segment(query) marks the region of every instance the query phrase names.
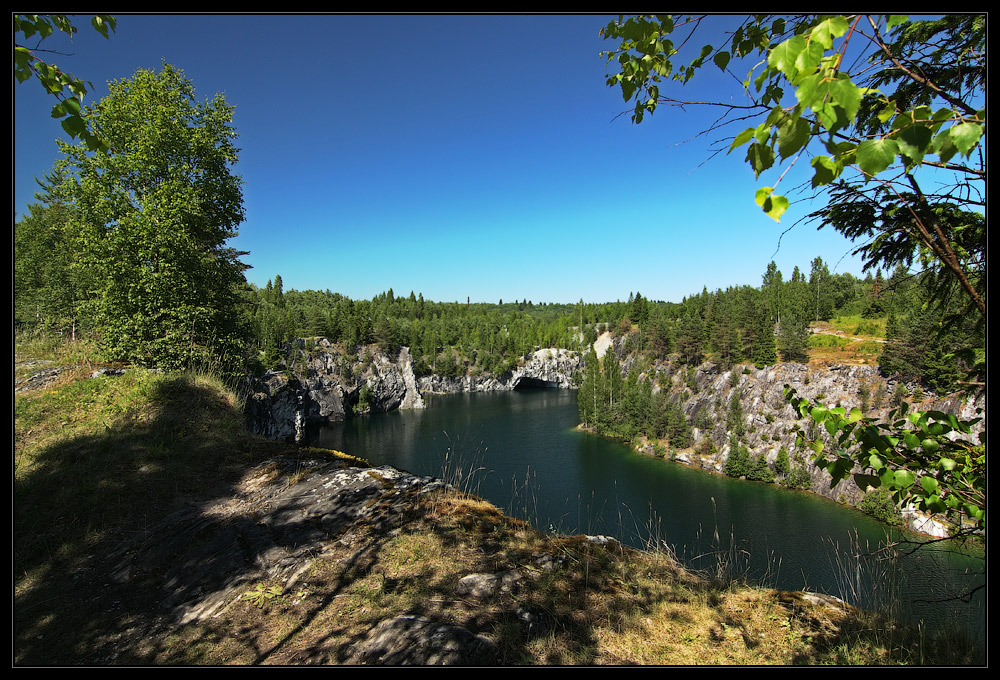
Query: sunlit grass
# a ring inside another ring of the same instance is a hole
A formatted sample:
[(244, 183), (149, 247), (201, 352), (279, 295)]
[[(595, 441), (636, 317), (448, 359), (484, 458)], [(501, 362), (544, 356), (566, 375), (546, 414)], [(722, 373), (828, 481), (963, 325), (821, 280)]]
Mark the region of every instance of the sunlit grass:
[(886, 319), (882, 318), (873, 319), (865, 318), (859, 315), (848, 315), (836, 317), (830, 321), (835, 329), (854, 336), (867, 338), (884, 339)]
[(807, 341), (810, 362), (816, 364), (829, 364), (838, 363), (856, 365), (877, 365), (879, 356), (884, 349), (885, 319), (867, 319), (857, 315), (836, 317), (829, 321), (812, 323), (812, 332)]

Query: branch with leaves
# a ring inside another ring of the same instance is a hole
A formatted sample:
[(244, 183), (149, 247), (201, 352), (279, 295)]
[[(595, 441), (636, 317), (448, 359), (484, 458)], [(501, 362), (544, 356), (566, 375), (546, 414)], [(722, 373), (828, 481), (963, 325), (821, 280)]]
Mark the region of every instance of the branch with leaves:
[(888, 414), (887, 423), (864, 417), (860, 409), (829, 408), (818, 401), (799, 397), (794, 389), (785, 385), (785, 397), (800, 418), (809, 419), (826, 430), (830, 441), (808, 436), (796, 425), (797, 445), (809, 447), (813, 452), (813, 464), (831, 474), (831, 488), (850, 475), (860, 490), (887, 488), (899, 505), (912, 504), (924, 512), (940, 514), (970, 523), (974, 529), (986, 529), (986, 475), (985, 428), (976, 436), (972, 429), (982, 418), (964, 422), (954, 415), (936, 411), (909, 411), (909, 405), (905, 402)]
[[(660, 106), (713, 105), (739, 114), (739, 120), (754, 115), (759, 122), (734, 134), (728, 152), (746, 146), (745, 160), (758, 178), (779, 164), (786, 164), (777, 180), (756, 190), (755, 201), (766, 214), (778, 222), (790, 205), (789, 199), (777, 190), (790, 167), (806, 154), (812, 170), (811, 190), (849, 186), (838, 195), (864, 195), (875, 205), (888, 195), (908, 209), (913, 248), (924, 248), (953, 276), (985, 319), (985, 292), (963, 264), (961, 256), (933, 218), (935, 206), (944, 202), (969, 210), (980, 208), (985, 189), (985, 17), (981, 15), (949, 15), (930, 21), (912, 21), (901, 15), (874, 16), (858, 15), (750, 16), (728, 35), (722, 48), (706, 43), (686, 65), (670, 37), (685, 25), (684, 42), (691, 41), (694, 29), (706, 27), (702, 16), (679, 21), (670, 15), (619, 17), (600, 32), (618, 46), (601, 54), (618, 70), (607, 75), (607, 85), (620, 89), (625, 102), (633, 103), (632, 120), (638, 124)], [(709, 63), (740, 81), (747, 102), (695, 102), (661, 94), (668, 80), (684, 86)], [(951, 188), (931, 200), (918, 186), (916, 170), (935, 171), (934, 184)], [(846, 234), (852, 226), (836, 221), (837, 197), (834, 193), (820, 222)], [(751, 64), (744, 78), (733, 72), (744, 62)]]
[[(20, 83), (36, 77), (48, 93), (60, 100), (52, 109), (51, 116), (56, 119), (62, 118), (61, 126), (70, 137), (82, 139), (91, 150), (107, 150), (107, 146), (97, 133), (89, 129), (82, 114), (83, 98), (93, 86), (89, 81), (84, 81), (41, 59), (37, 54), (47, 52), (41, 48), (42, 42), (57, 30), (72, 36), (78, 31), (68, 15), (28, 15), (14, 14), (14, 32), (25, 42), (37, 36), (38, 41), (34, 48), (15, 42), (14, 53), (14, 77)], [(116, 18), (109, 15), (94, 15), (91, 20), (92, 27), (107, 39), (116, 28)]]

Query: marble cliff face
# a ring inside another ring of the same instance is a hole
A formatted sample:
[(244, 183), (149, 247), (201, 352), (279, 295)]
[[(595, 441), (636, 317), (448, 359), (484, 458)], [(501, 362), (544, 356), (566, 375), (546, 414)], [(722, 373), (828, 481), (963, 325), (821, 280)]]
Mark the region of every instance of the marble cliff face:
[(523, 358), (515, 368), (500, 375), (484, 374), (450, 377), (431, 375), (416, 378), (409, 349), (403, 346), (395, 356), (387, 356), (373, 347), (361, 348), (357, 353), (343, 353), (325, 339), (296, 339), (285, 346), (283, 363), (252, 383), (247, 401), (247, 418), (253, 431), (273, 439), (296, 440), (301, 439), (304, 426), (309, 423), (339, 421), (361, 412), (385, 412), (397, 409), (418, 409), (424, 407), (422, 392), (449, 393), (511, 390), (527, 386), (572, 387), (574, 373), (580, 370), (580, 359), (577, 353), (562, 349), (543, 349)]

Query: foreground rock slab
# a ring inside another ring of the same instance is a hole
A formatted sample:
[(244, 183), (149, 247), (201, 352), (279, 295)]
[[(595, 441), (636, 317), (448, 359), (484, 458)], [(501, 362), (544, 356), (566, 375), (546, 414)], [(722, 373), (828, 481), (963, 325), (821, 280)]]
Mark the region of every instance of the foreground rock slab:
[(419, 477), (390, 467), (374, 468), (348, 467), (343, 463), (326, 459), (288, 459), (273, 460), (254, 469), (245, 477), (238, 496), (180, 510), (112, 554), (111, 577), (120, 585), (142, 587), (159, 600), (159, 607), (169, 611), (176, 625), (212, 618), (238, 600), (248, 585), (265, 579), (281, 581), (287, 591), (331, 542), (363, 525), (387, 531), (399, 524), (420, 495), (447, 487), (444, 482), (427, 477)]

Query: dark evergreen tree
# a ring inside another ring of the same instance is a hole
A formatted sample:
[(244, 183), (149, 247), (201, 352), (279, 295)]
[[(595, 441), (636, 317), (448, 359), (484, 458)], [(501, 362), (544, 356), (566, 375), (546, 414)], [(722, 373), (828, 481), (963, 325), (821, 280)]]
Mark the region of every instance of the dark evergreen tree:
[(760, 369), (778, 362), (774, 332), (774, 324), (766, 308), (762, 304), (757, 306), (755, 318), (755, 325), (753, 331), (753, 349), (751, 358), (756, 367)]
[(796, 314), (786, 314), (782, 321), (779, 331), (778, 344), (782, 361), (787, 362), (808, 363), (808, 341), (809, 329), (804, 318)]

